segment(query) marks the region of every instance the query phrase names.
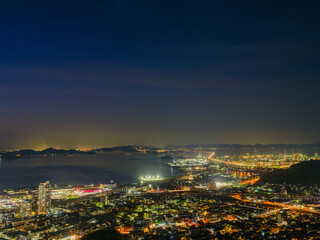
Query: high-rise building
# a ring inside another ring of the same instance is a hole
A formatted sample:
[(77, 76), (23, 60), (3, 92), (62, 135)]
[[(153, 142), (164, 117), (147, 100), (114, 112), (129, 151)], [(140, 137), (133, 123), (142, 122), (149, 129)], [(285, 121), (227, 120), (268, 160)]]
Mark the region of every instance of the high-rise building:
[(23, 200), (20, 204), (20, 210), (19, 208), (20, 216), (23, 217), (29, 217), (27, 216), (31, 215), (32, 210), (31, 209), (32, 205), (32, 201), (27, 200)]
[(46, 183), (41, 183), (39, 186), (38, 206), (38, 213), (40, 213), (44, 214), (49, 212), (51, 207), (51, 185), (49, 181), (44, 182)]

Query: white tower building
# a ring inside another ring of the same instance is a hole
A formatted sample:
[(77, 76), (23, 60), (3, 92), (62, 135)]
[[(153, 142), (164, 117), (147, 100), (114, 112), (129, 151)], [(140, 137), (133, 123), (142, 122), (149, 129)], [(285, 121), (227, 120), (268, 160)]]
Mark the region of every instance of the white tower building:
[(41, 183), (39, 186), (38, 206), (38, 212), (44, 214), (50, 212), (51, 204), (51, 185), (49, 181), (44, 182), (46, 183)]

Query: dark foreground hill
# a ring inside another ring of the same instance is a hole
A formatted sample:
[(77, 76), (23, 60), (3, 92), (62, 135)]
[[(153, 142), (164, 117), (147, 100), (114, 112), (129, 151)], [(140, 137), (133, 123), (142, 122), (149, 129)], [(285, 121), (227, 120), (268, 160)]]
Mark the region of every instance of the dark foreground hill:
[(312, 161), (308, 161), (302, 162), (298, 164), (293, 165), (288, 169), (279, 169), (272, 172), (266, 174), (262, 177), (260, 181), (265, 182), (271, 183), (275, 183), (300, 184), (320, 184), (320, 160), (314, 160)]
[(121, 235), (117, 231), (112, 229), (107, 229), (109, 230), (99, 230), (88, 234), (82, 237), (81, 240), (121, 240), (123, 239)]

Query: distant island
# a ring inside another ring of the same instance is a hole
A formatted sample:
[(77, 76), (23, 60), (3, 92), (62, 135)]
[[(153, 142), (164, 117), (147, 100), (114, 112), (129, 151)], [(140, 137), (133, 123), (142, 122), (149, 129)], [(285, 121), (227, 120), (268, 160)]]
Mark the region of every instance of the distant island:
[(118, 146), (107, 148), (102, 148), (94, 149), (87, 151), (78, 150), (70, 149), (61, 149), (49, 148), (39, 151), (34, 150), (30, 149), (26, 149), (15, 151), (8, 151), (0, 152), (0, 158), (6, 160), (22, 158), (27, 157), (37, 156), (60, 155), (86, 154), (95, 154), (98, 152), (109, 152), (120, 151), (130, 153), (134, 152), (151, 153), (156, 153), (161, 152), (160, 148), (153, 147), (135, 146), (128, 145), (126, 146)]
[(2, 153), (1, 158), (2, 159), (7, 159), (7, 160), (11, 159), (15, 159), (27, 157), (38, 156), (58, 155), (62, 155), (81, 154), (95, 154), (95, 152), (93, 151), (83, 151), (70, 149), (70, 150), (63, 149), (47, 148), (47, 149), (39, 151), (37, 151), (30, 149), (25, 149), (23, 150), (6, 152)]
[(147, 146), (139, 146), (127, 145), (125, 146), (118, 146), (107, 148), (102, 148), (96, 149), (93, 151), (102, 152), (112, 152), (117, 151), (130, 152), (134, 152), (151, 153), (161, 153), (166, 152), (160, 148)]
[(95, 151), (106, 152), (120, 151), (129, 152), (138, 152), (136, 147), (134, 146), (129, 145), (127, 146), (119, 146), (107, 148), (103, 148), (95, 149)]
[(311, 161), (307, 161), (296, 164), (287, 169), (281, 169), (275, 170), (262, 176), (261, 180), (260, 181), (262, 182), (282, 184), (282, 183), (293, 184), (306, 184), (304, 185), (320, 184), (320, 160), (313, 160)]

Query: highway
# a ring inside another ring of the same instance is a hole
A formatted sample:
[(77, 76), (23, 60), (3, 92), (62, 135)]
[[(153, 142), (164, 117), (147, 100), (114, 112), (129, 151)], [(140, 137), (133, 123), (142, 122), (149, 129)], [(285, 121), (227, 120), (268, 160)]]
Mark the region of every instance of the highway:
[(282, 203), (266, 201), (262, 202), (253, 201), (245, 199), (242, 199), (240, 194), (233, 194), (229, 196), (237, 200), (245, 203), (249, 203), (257, 205), (262, 205), (264, 206), (291, 210), (291, 211), (300, 213), (305, 214), (315, 215), (320, 216), (320, 211), (313, 210), (308, 207), (298, 206), (286, 203)]

